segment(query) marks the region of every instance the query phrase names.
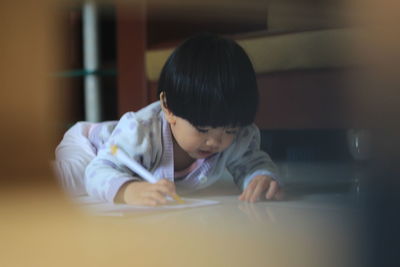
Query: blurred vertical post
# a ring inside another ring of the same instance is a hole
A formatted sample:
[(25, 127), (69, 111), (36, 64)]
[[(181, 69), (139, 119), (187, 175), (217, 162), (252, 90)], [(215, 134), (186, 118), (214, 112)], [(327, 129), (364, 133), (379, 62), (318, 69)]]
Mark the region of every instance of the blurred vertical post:
[[(97, 71), (99, 67), (99, 52), (98, 45), (99, 47), (98, 28), (98, 8), (96, 2), (92, 0), (88, 0), (83, 3), (83, 52), (84, 60), (83, 64), (86, 71), (91, 72)], [(101, 119), (101, 94), (99, 78), (97, 74), (90, 74), (85, 76), (84, 82), (85, 110), (85, 120), (95, 122), (99, 122)]]

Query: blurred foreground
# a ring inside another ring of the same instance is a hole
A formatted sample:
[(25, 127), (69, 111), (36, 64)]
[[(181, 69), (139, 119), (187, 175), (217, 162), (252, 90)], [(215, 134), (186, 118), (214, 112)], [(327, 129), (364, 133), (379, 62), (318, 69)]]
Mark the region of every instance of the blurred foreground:
[(356, 112), (364, 114), (364, 124), (376, 130), (374, 172), (372, 205), (364, 217), (369, 230), (369, 246), (376, 255), (357, 253), (359, 244), (354, 240), (365, 241), (357, 238), (358, 233), (348, 220), (331, 212), (333, 221), (320, 224), (323, 212), (317, 214), (315, 220), (305, 212), (284, 215), (293, 220), (276, 224), (262, 217), (236, 216), (238, 208), (248, 214), (252, 214), (253, 206), (229, 207), (212, 216), (204, 217), (192, 210), (187, 217), (179, 214), (156, 215), (156, 220), (141, 218), (106, 218), (88, 217), (70, 204), (68, 199), (58, 187), (50, 167), (57, 135), (57, 121), (64, 115), (63, 98), (57, 92), (57, 84), (50, 74), (62, 64), (63, 34), (57, 22), (57, 13), (62, 6), (57, 1), (45, 0), (32, 2), (7, 0), (0, 3), (1, 32), (0, 43), (2, 57), (0, 63), (0, 97), (3, 101), (0, 106), (1, 130), (0, 147), (4, 150), (1, 155), (0, 196), (0, 249), (0, 266), (108, 266), (112, 265), (133, 266), (259, 266), (350, 266), (356, 264), (360, 255), (365, 257), (371, 266), (388, 266), (398, 260), (395, 253), (398, 242), (398, 213), (393, 212), (398, 208), (397, 195), (399, 172), (398, 168), (400, 127), (398, 122), (399, 108), (399, 41), (397, 12), (399, 4), (390, 5), (385, 1), (353, 1), (349, 8), (354, 13), (355, 23), (363, 25), (367, 30), (363, 40), (356, 44), (355, 52), (370, 60), (363, 77), (354, 77), (355, 89), (349, 101)]

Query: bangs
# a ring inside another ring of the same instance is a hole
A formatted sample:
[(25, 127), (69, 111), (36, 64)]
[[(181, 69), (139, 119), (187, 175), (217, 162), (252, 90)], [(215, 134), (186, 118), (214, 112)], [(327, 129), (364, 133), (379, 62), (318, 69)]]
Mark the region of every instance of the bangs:
[(234, 42), (220, 37), (210, 36), (208, 39), (204, 37), (189, 44), (185, 43), (172, 54), (164, 67), (160, 77), (159, 86), (159, 92), (165, 92), (168, 108), (177, 116), (187, 120), (194, 126), (209, 127), (241, 127), (251, 124), (254, 120), (258, 105), (258, 92), (255, 74), (251, 63), (243, 49)]
[(253, 102), (251, 101), (247, 101), (243, 98), (239, 97), (230, 101), (225, 100), (217, 101), (211, 98), (207, 99), (193, 99), (187, 102), (187, 105), (181, 105), (182, 109), (174, 113), (178, 116), (188, 120), (192, 125), (202, 127), (225, 127), (229, 128), (242, 127), (251, 124), (254, 120), (256, 111), (252, 105), (252, 108), (246, 107), (246, 102)]

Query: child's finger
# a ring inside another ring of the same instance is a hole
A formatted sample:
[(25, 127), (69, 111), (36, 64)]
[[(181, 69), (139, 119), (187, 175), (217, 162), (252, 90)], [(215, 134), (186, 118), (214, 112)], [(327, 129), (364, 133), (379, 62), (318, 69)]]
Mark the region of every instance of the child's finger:
[(156, 201), (156, 204), (166, 204), (167, 202), (165, 195), (158, 191), (153, 191), (148, 194), (148, 198), (152, 199), (152, 200)]
[(248, 195), (250, 190), (248, 189), (250, 188), (246, 188), (246, 191), (245, 189), (239, 197), (239, 200), (243, 201), (247, 201), (247, 195)]
[(143, 200), (142, 204), (148, 206), (157, 206), (158, 204), (156, 200), (149, 198), (144, 200)]
[(148, 198), (144, 198), (146, 199), (143, 199), (137, 203), (134, 204), (136, 204), (148, 206), (155, 207), (153, 206), (157, 206), (157, 201), (153, 200), (155, 199)]
[(166, 179), (162, 179), (160, 180), (156, 183), (156, 184), (160, 186), (159, 188), (162, 188), (162, 190), (166, 189), (169, 191), (164, 193), (168, 193), (173, 194), (176, 192), (175, 184), (173, 182)]
[(242, 193), (241, 198), (241, 200), (244, 201), (249, 201), (249, 200), (251, 193), (252, 192), (250, 188), (248, 188)]
[(265, 195), (266, 199), (271, 200), (276, 194), (279, 190), (279, 186), (277, 182), (275, 181), (271, 181), (269, 185), (269, 187)]
[(157, 191), (161, 193), (165, 196), (170, 195), (168, 196), (173, 196), (171, 195), (175, 194), (175, 187), (167, 186), (169, 185), (156, 185), (158, 186), (154, 189)]
[(250, 198), (257, 184), (255, 180), (253, 179), (248, 185), (246, 189), (244, 190), (242, 194), (243, 196), (241, 200), (248, 201), (250, 201)]
[(259, 180), (261, 181), (256, 182), (256, 186), (250, 197), (249, 201), (252, 202), (256, 202), (259, 198), (262, 193), (262, 192), (266, 190), (268, 186), (268, 183), (269, 181), (265, 179)]
[(243, 201), (246, 193), (246, 190), (245, 190), (240, 194), (239, 199), (239, 200)]
[(248, 188), (246, 188), (241, 194), (239, 197), (239, 200), (244, 201), (245, 199), (245, 197), (247, 193)]

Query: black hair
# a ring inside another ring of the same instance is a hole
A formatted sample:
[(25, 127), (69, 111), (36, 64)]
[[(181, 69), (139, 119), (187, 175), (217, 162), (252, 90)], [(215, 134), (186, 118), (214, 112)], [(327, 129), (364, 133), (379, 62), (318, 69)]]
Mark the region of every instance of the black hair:
[(251, 124), (254, 120), (258, 106), (258, 91), (255, 73), (249, 58), (243, 49), (234, 40), (207, 33), (202, 33), (188, 39), (175, 49), (168, 59), (163, 68), (160, 76), (158, 88), (158, 96), (163, 91), (166, 97), (166, 106), (177, 116), (187, 120), (194, 126), (225, 127), (239, 127)]

